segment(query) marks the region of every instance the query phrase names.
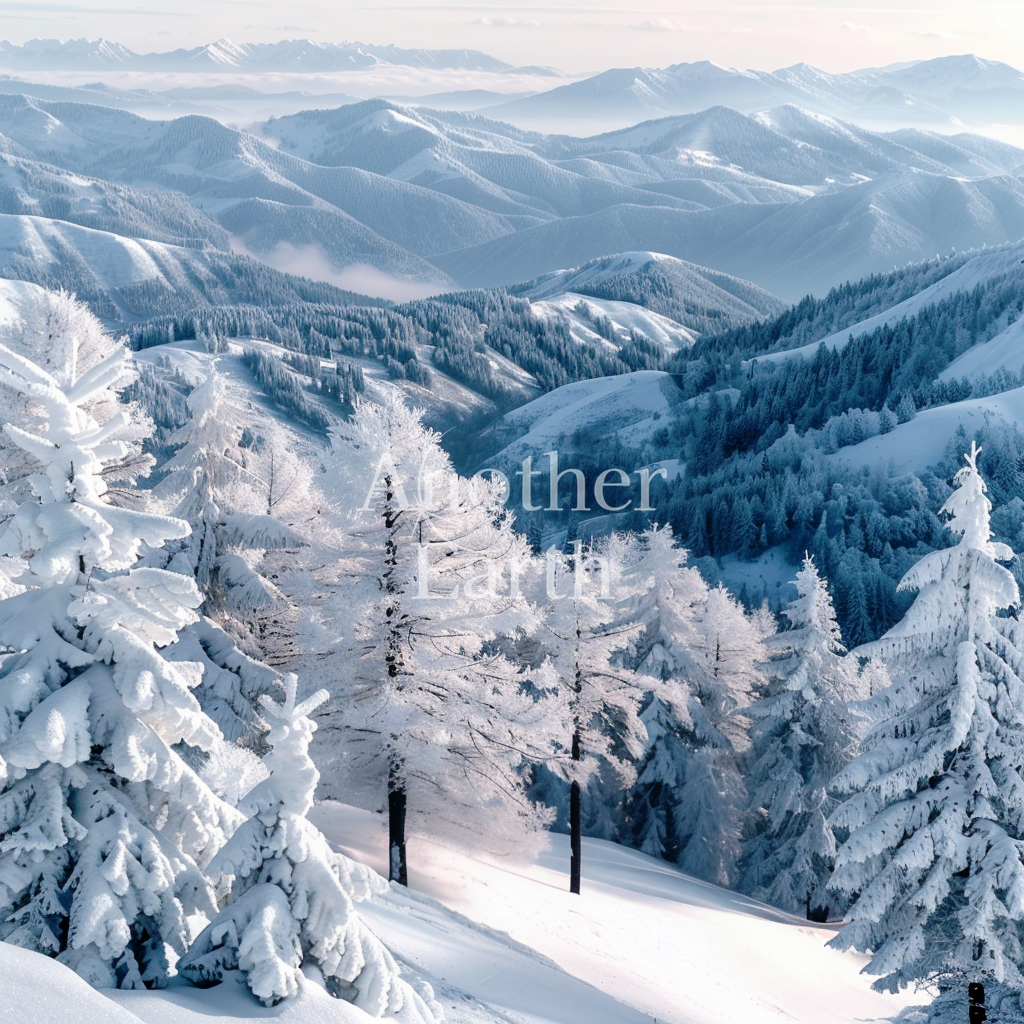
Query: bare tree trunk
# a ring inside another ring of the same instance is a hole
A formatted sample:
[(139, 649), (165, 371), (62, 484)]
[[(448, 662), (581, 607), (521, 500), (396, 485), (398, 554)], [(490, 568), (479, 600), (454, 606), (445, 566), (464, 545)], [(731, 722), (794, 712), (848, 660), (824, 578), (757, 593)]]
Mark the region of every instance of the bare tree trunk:
[(389, 881), (394, 881), (404, 886), (408, 886), (406, 835), (406, 821), (407, 795), (404, 781), (401, 776), (398, 765), (392, 760), (389, 772), (388, 806), (389, 818)]
[(985, 1003), (984, 985), (979, 982), (971, 982), (968, 986), (968, 1024), (984, 1024), (988, 1020)]
[[(571, 784), (569, 821), (571, 854), (570, 873), (570, 893), (580, 894), (581, 889), (581, 857), (582, 853), (581, 830), (581, 790), (579, 782), (574, 779)], [(580, 736), (578, 728), (574, 730), (572, 741), (572, 758), (575, 763), (580, 761)]]
[[(395, 497), (392, 479), (388, 476), (384, 478), (386, 490), (384, 516), (387, 533), (383, 587), (389, 601), (385, 610), (390, 632), (385, 657), (388, 679), (399, 680), (403, 667), (401, 640), (397, 627), (399, 618), (398, 591), (395, 575), (398, 564), (398, 553), (396, 537), (400, 512), (394, 505)], [(389, 845), (389, 881), (394, 881), (404, 886), (408, 886), (406, 831), (407, 803), (407, 791), (403, 768), (398, 756), (393, 752), (389, 760), (388, 783)]]

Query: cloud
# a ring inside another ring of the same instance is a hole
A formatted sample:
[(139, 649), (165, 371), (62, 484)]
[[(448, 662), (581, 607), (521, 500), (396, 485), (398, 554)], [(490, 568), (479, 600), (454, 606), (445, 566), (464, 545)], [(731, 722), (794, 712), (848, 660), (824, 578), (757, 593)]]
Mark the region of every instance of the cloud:
[(232, 248), (243, 251), (280, 271), (322, 282), (357, 293), (401, 302), (424, 298), (450, 290), (442, 282), (430, 283), (394, 276), (367, 264), (353, 264), (340, 268), (336, 267), (320, 246), (314, 244), (296, 245), (282, 241), (267, 253), (257, 254), (250, 252), (236, 240)]
[(683, 23), (667, 19), (655, 19), (629, 25), (628, 27), (634, 30), (640, 31), (657, 32), (677, 32), (688, 31), (688, 26)]
[(476, 26), (495, 27), (540, 27), (540, 22), (535, 19), (478, 17), (469, 23)]
[(860, 33), (865, 33), (871, 31), (870, 27), (865, 25), (847, 21), (844, 21), (840, 27), (842, 31)]

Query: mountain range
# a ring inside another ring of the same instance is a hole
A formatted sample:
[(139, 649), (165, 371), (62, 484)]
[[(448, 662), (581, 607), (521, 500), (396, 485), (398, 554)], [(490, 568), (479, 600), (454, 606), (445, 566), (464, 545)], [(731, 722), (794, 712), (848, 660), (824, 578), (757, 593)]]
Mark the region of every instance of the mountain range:
[(1024, 73), (1008, 65), (969, 54), (843, 73), (830, 73), (804, 63), (771, 72), (728, 68), (706, 61), (676, 64), (663, 69), (637, 68), (614, 69), (531, 96), (490, 107), (492, 115), (540, 127), (594, 124), (628, 124), (653, 117), (692, 113), (720, 104), (748, 113), (790, 103), (808, 110), (881, 127), (901, 126), (910, 123), (949, 127), (959, 121), (1021, 125), (1024, 121)]
[[(285, 71), (303, 73), (344, 72), (385, 64), (422, 68), (501, 72), (513, 70), (511, 65), (478, 51), (459, 49), (442, 50), (414, 49), (349, 42), (326, 43), (309, 40), (286, 40), (270, 43), (237, 43), (224, 39), (195, 47), (140, 54), (121, 44), (103, 39), (81, 39), (34, 39), (22, 44), (0, 41), (0, 67), (11, 70), (50, 71), (157, 71), (187, 73), (216, 71), (261, 73)], [(542, 69), (532, 68), (528, 72), (535, 74)]]
[(182, 239), (256, 255), (276, 267), (361, 290), (343, 274), (350, 267), (368, 267), (382, 276), (437, 288), (512, 285), (618, 252), (655, 251), (747, 280), (788, 300), (940, 252), (1003, 243), (1024, 235), (1024, 150), (970, 132), (947, 137), (915, 128), (881, 133), (788, 105), (749, 115), (724, 107), (647, 122), (619, 131), (585, 138), (532, 132), (476, 114), (432, 111), (376, 100), (273, 118), (244, 131), (198, 115), (156, 121), (110, 107), (0, 94), (0, 152), (9, 169), (0, 202), (5, 212), (49, 216), (126, 235), (179, 244)]

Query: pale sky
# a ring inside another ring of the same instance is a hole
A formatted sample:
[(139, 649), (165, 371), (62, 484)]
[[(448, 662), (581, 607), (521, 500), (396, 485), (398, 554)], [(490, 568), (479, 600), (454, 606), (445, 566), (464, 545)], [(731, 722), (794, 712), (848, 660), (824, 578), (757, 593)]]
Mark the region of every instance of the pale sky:
[(897, 0), (898, 6), (886, 7), (879, 3), (826, 2), (783, 4), (759, 0), (713, 4), (708, 1), (629, 3), (618, 0), (559, 0), (557, 5), (530, 3), (515, 6), (484, 0), (438, 4), (422, 0), (170, 0), (139, 4), (129, 0), (57, 0), (0, 0), (0, 36), (18, 42), (34, 37), (107, 37), (142, 52), (192, 46), (224, 37), (241, 42), (305, 37), (325, 41), (355, 40), (434, 48), (451, 47), (480, 49), (511, 63), (552, 65), (572, 73), (633, 66), (659, 67), (682, 61), (709, 59), (724, 65), (771, 70), (801, 61), (834, 71), (968, 52), (1024, 66), (1024, 5), (1018, 0)]

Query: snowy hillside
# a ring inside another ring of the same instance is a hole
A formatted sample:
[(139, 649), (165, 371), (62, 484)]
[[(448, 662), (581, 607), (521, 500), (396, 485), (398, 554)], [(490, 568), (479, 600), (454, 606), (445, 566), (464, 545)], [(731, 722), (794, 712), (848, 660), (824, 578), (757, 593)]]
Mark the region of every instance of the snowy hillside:
[[(977, 436), (982, 428), (1000, 424), (1007, 429), (1024, 422), (1024, 387), (982, 398), (971, 399), (921, 411), (911, 421), (896, 426), (891, 434), (872, 438), (842, 450), (829, 457), (835, 462), (859, 470), (882, 466), (896, 474), (921, 473), (940, 462), (958, 429), (962, 428), (968, 437)], [(1024, 350), (1017, 348), (1019, 362), (1024, 366)]]
[(343, 303), (356, 299), (368, 300), (327, 284), (305, 280), (275, 270), (246, 256), (209, 249), (187, 248), (80, 226), (61, 219), (0, 213), (0, 276), (16, 280), (25, 280), (50, 288), (64, 287), (91, 303), (98, 314), (111, 321), (131, 322), (186, 308), (209, 308), (226, 304), (263, 301), (272, 304), (311, 301)]
[[(851, 337), (870, 333), (882, 327), (891, 326), (958, 293), (966, 293), (995, 282), (1013, 283), (1021, 277), (1020, 264), (1024, 263), (1024, 244), (1017, 244), (971, 255), (961, 266), (902, 301), (872, 316), (849, 325), (842, 330), (806, 345), (757, 357), (766, 362), (784, 361), (790, 358), (811, 358), (819, 347), (842, 348)], [(981, 371), (990, 372), (1012, 364), (1015, 330), (993, 347), (979, 346), (968, 351), (943, 371), (943, 378), (948, 379), (965, 375), (970, 377)]]
[(506, 415), (490, 429), (491, 436), (502, 445), (490, 462), (503, 468), (515, 467), (528, 455), (539, 455), (554, 448), (564, 457), (581, 447), (572, 437), (579, 435), (584, 449), (591, 438), (598, 437), (605, 441), (616, 437), (625, 443), (643, 441), (654, 429), (659, 420), (667, 420), (678, 397), (678, 390), (670, 375), (655, 371), (643, 371), (635, 373), (603, 378), (567, 385), (537, 399)]
[(1015, 169), (1024, 164), (1024, 151), (967, 134), (946, 138), (916, 129), (883, 134), (789, 105), (748, 116), (720, 106), (589, 138), (538, 134), (475, 114), (432, 111), (378, 99), (269, 119), (245, 132), (203, 116), (154, 121), (107, 106), (0, 95), (0, 131), (9, 154), (6, 212), (39, 214), (155, 240), (226, 246), (253, 253), (273, 267), (399, 300), (453, 287), (509, 285), (618, 253), (654, 251), (749, 281), (790, 301), (842, 282), (954, 249), (1006, 243), (1024, 235), (1024, 187)]
[[(877, 996), (858, 972), (863, 960), (826, 950), (824, 944), (831, 934), (755, 902), (687, 877), (663, 863), (601, 841), (584, 841), (586, 894), (580, 899), (564, 892), (568, 851), (565, 837), (556, 836), (537, 865), (506, 864), (467, 856), (425, 841), (414, 844), (419, 870), (408, 895), (393, 890), (363, 906), (365, 917), (403, 960), (434, 983), (450, 1024), (611, 1024), (733, 1024), (740, 1019), (751, 1024), (846, 1024), (853, 1019), (890, 1017), (914, 999)], [(72, 994), (80, 1024), (192, 1024), (263, 1015), (234, 984), (205, 992), (177, 982), (162, 992), (96, 992), (61, 965), (7, 945), (0, 945), (0, 993), (6, 1005), (19, 1005), (19, 1024), (63, 1024)], [(334, 803), (317, 806), (313, 820), (348, 853), (373, 865), (382, 867), (384, 847), (379, 818)], [(327, 1019), (357, 1024), (373, 1018), (330, 998), (310, 980), (300, 997), (272, 1015), (286, 1024), (308, 1024)]]

